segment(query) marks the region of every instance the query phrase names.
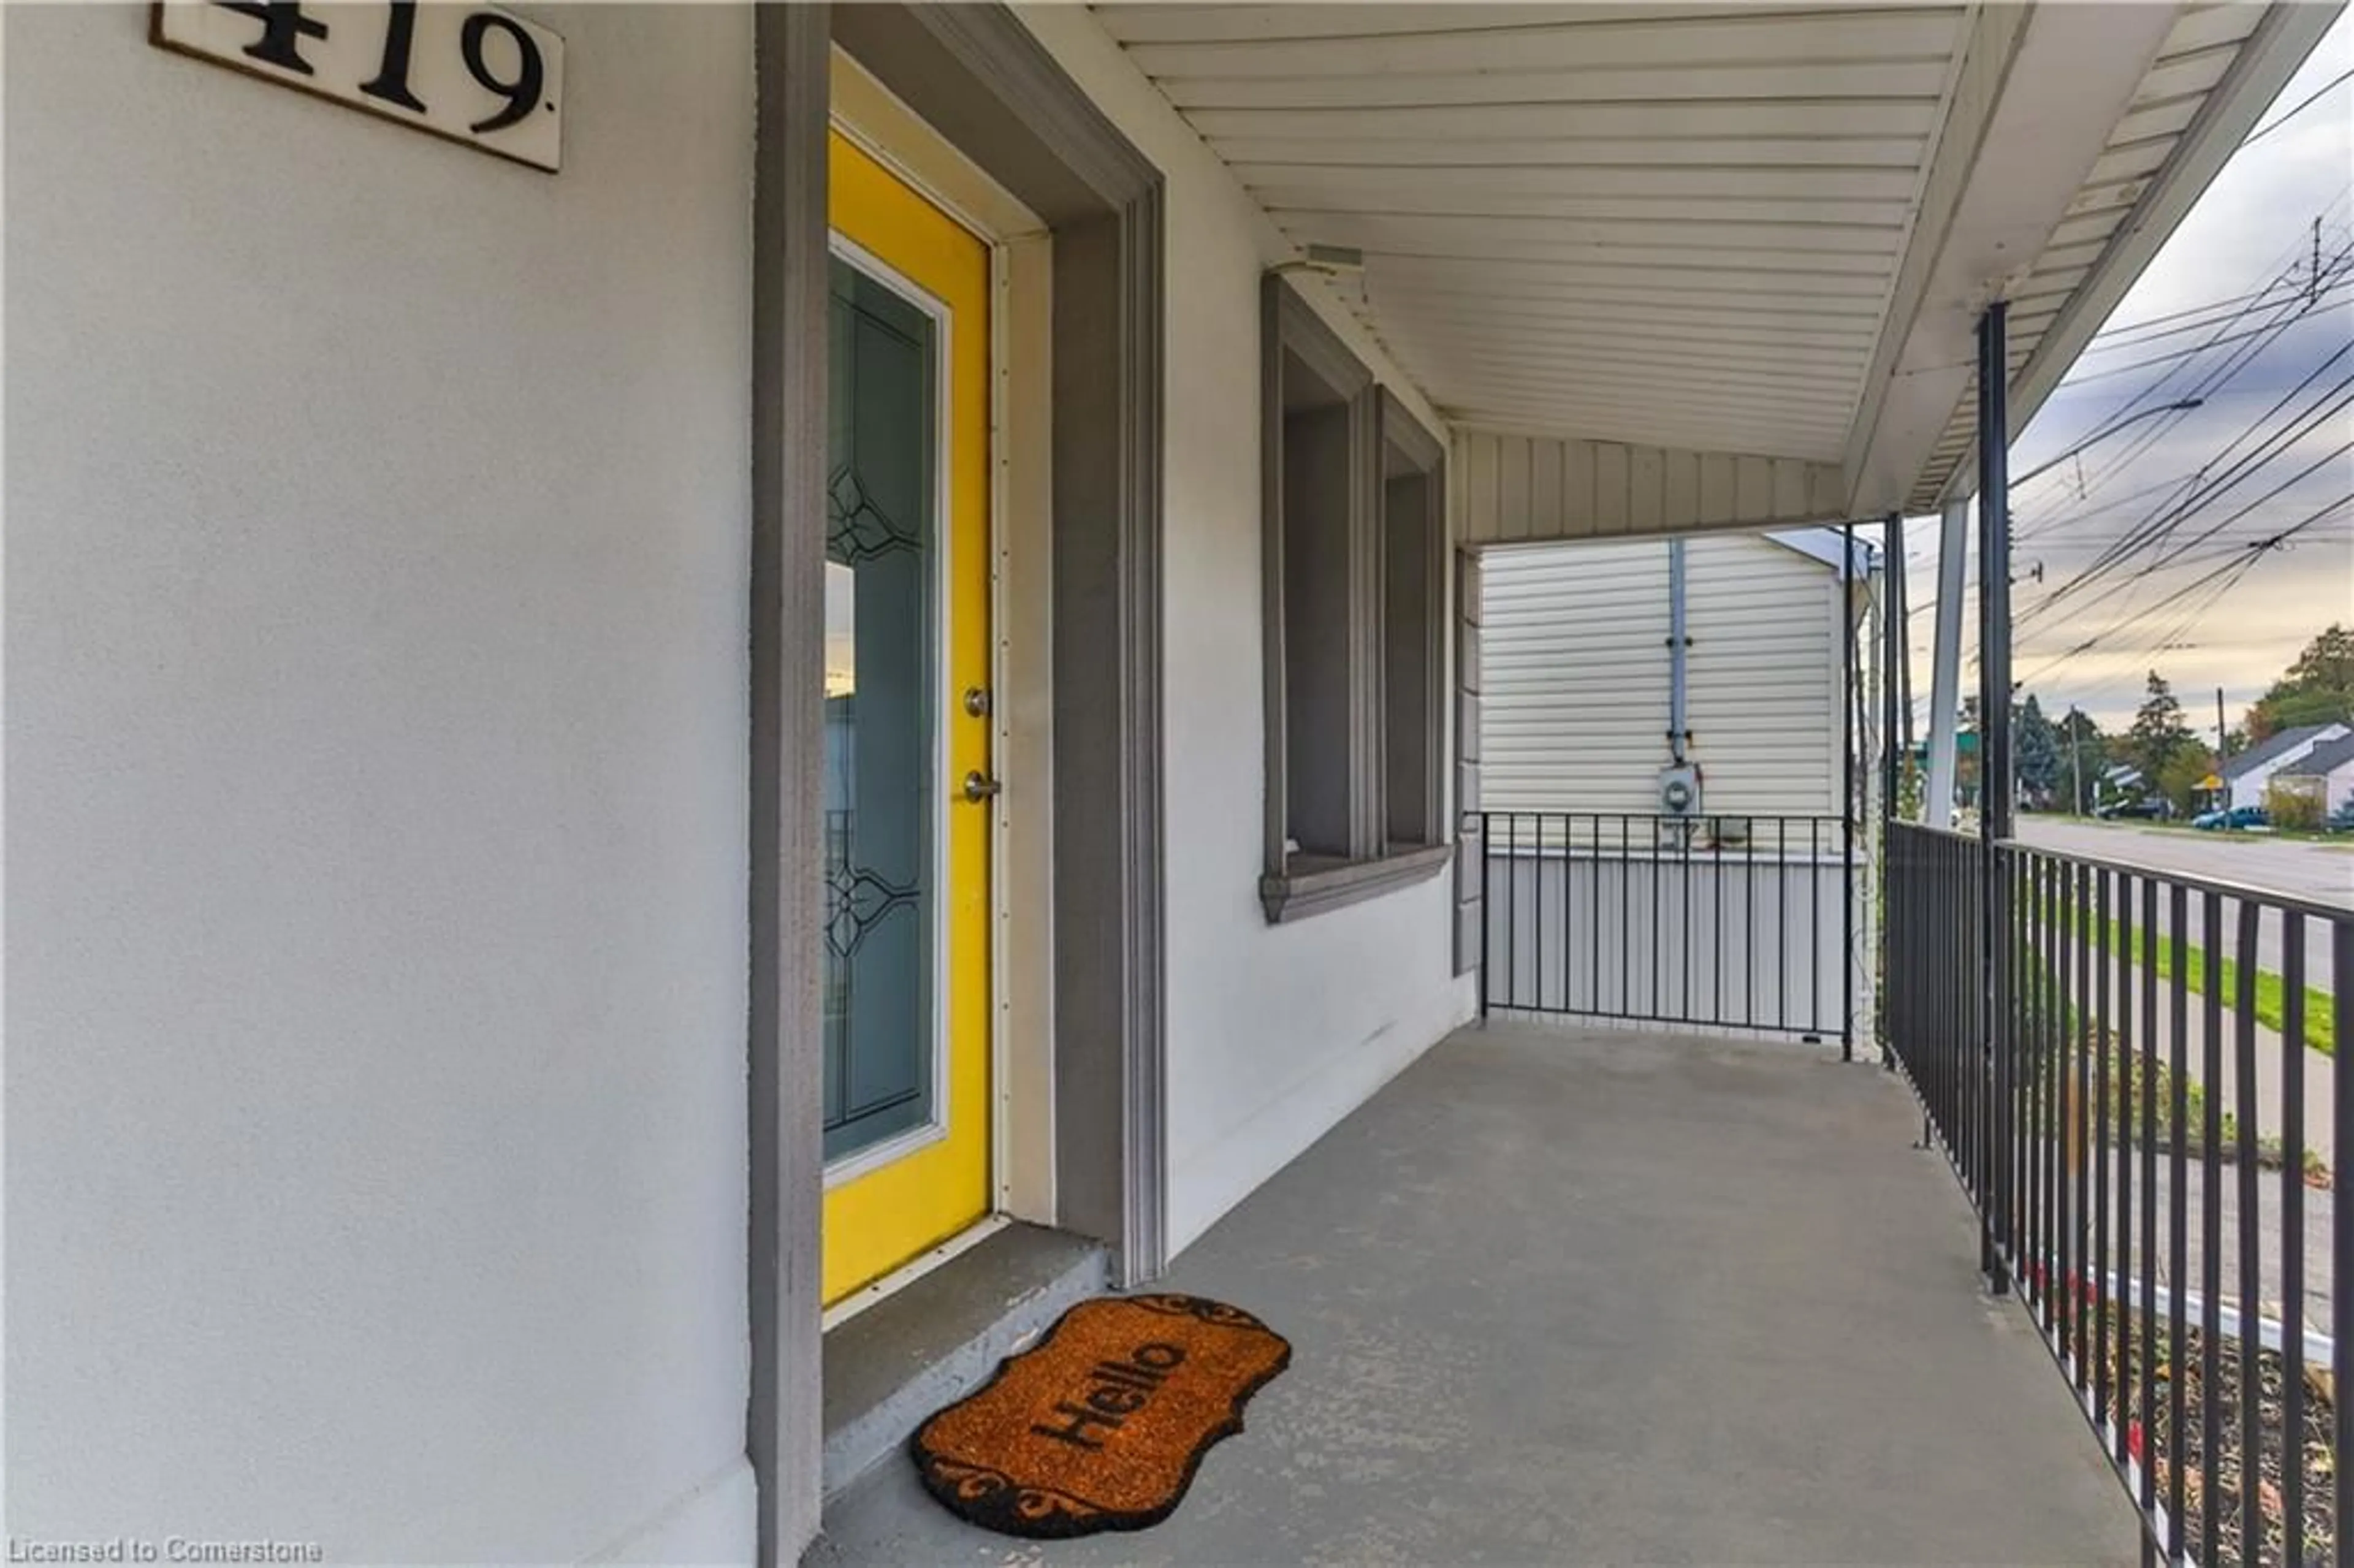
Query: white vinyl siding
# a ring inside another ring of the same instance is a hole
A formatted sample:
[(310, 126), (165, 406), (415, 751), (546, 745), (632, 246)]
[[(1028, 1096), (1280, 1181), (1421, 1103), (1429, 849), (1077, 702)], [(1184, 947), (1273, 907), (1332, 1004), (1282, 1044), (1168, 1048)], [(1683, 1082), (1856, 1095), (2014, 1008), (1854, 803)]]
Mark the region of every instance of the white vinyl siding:
[(1689, 722), (1692, 734), (1691, 758), (1703, 768), (1704, 807), (1710, 812), (1831, 816), (1840, 810), (1837, 760), (1840, 741), (1839, 583), (1835, 567), (1761, 537), (1723, 536), (1689, 541), (1688, 630), (1691, 638)]
[(1485, 554), (1481, 657), (1482, 800), (1488, 810), (1575, 809), (1648, 812), (1656, 798), (1656, 777), (1667, 758), (1670, 613), (1667, 545), (1651, 543), (1495, 549)]
[[(1655, 810), (1659, 771), (1670, 762), (1669, 544), (1657, 540), (1489, 550), (1484, 556), (1482, 683), (1483, 803), (1490, 810)], [(1841, 652), (1837, 573), (1831, 565), (1759, 535), (1712, 535), (1687, 541), (1690, 757), (1703, 768), (1704, 809), (1712, 813), (1835, 814), (1838, 810), (1839, 681)]]
[(1846, 486), (1838, 466), (1791, 458), (1775, 458), (1458, 429), (1454, 440), (1454, 463), (1460, 479), (1460, 540), (1474, 545), (1617, 538), (1719, 530), (1740, 531), (1820, 523), (1844, 515)]

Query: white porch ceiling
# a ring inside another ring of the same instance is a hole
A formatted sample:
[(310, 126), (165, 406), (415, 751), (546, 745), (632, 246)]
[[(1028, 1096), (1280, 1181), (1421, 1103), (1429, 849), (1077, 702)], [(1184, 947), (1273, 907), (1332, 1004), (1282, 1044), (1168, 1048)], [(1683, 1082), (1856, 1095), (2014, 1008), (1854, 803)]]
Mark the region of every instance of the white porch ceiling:
[[(2099, 318), (2045, 339), (2095, 301), (2104, 314), (2155, 246), (2130, 256), (2123, 238), (2155, 224), (2161, 238), (2221, 157), (2174, 201), (2188, 143), (2238, 135), (2214, 101), (2259, 113), (2276, 60), (2247, 61), (2271, 12), (2264, 5), (1991, 7), (1980, 4), (1755, 5), (1694, 0), (1688, 4), (1098, 5), (1097, 18), (1295, 242), (1355, 246), (1367, 257), (1363, 281), (1338, 286), (1405, 369), (1458, 428), (1842, 464), (1847, 503), (1862, 513), (1933, 497), (1963, 465), (1971, 432), (1967, 335), (1956, 355), (1952, 329), (1998, 288), (2013, 296), (2013, 368), (2075, 352)], [(2291, 71), (2336, 6), (2271, 29)], [(2013, 392), (2022, 418), (2057, 376)]]

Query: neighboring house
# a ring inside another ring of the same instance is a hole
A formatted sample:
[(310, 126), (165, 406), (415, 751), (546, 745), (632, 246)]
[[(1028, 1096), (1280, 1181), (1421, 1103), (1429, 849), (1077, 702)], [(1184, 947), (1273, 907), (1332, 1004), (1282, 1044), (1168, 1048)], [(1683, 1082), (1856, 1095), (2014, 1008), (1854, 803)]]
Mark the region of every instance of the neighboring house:
[[(1841, 680), (1850, 649), (1843, 622), (1839, 532), (1822, 530), (1498, 549), (1484, 563), (1482, 646), (1483, 800), (1489, 809), (1652, 813), (1660, 810), (1661, 774), (1681, 760), (1698, 768), (1703, 814), (1829, 815), (1840, 811)], [(1669, 735), (1674, 681), (1672, 556), (1684, 555), (1686, 720), (1681, 748)], [(1855, 611), (1861, 614), (1862, 573), (1857, 575)]]
[[(2320, 5), (1461, 6), (164, 4), (6, 7), (7, 1528), (40, 1543), (302, 1537), (342, 1562), (795, 1562), (837, 1489), (1077, 1292), (1146, 1283), (1481, 1005), (1479, 559), (1508, 545), (1684, 537), (1740, 577), (1695, 598), (1693, 736), (1714, 807), (1835, 814), (1835, 576), (1807, 552), (1738, 535), (1927, 512), (1975, 491), (1974, 341), (2024, 426), (2330, 19)], [(1509, 1515), (1520, 1473), (1468, 1457), (1442, 1332), (1426, 1471), (1471, 1478), (1467, 1507)], [(1640, 806), (1666, 730), (1656, 648), (1639, 652), (1606, 798)], [(1341, 1324), (1303, 1323), (1298, 1380), (1384, 1376)], [(1657, 577), (1633, 568), (1606, 600), (1657, 631)], [(1482, 1181), (1525, 1182), (1512, 1150), (1466, 1149)], [(1583, 1420), (1602, 1468), (1637, 1408)], [(1252, 1558), (1310, 1549), (1293, 1525)]]
[(2325, 813), (2334, 813), (2354, 796), (2354, 733), (2348, 733), (2310, 747), (2294, 762), (2278, 769), (2275, 777), (2310, 781), (2306, 787), (2318, 789), (2323, 797)]
[(2163, 801), (2147, 802), (2145, 799), (2148, 792), (2143, 771), (2133, 764), (2119, 762), (2105, 767), (2093, 782), (2086, 800), (2087, 806), (2096, 809), (2104, 807), (2116, 808), (2154, 802), (2161, 810), (2171, 810)]
[[(1844, 897), (1869, 857), (1844, 858), (1846, 810), (1863, 802), (1842, 787), (1841, 756), (1864, 754), (1848, 682), (1862, 666), (1872, 555), (1859, 545), (1845, 573), (1840, 531), (1817, 529), (1494, 550), (1483, 562), (1481, 618), (1482, 797), (1490, 817), (1490, 981), (1505, 999), (1589, 1016), (1688, 1020), (1829, 1035), (1840, 1030), (1843, 1004), (1869, 1017), (1869, 967), (1857, 963), (1859, 986), (1841, 988), (1840, 954), (1860, 957), (1869, 900)], [(1609, 906), (1615, 933), (1581, 947), (1555, 942), (1568, 911)], [(1661, 964), (1652, 972), (1623, 933), (1656, 933)]]
[(2318, 746), (2348, 736), (2350, 727), (2342, 723), (2331, 722), (2286, 728), (2226, 761), (2221, 771), (2232, 808), (2263, 805), (2266, 787), (2274, 775), (2301, 761)]

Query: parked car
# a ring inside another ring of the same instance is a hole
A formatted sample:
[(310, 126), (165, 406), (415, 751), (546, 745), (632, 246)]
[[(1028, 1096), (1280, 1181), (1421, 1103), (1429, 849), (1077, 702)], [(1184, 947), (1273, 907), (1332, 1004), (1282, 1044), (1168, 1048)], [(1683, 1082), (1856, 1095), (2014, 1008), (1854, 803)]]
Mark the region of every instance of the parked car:
[(2325, 824), (2327, 831), (2333, 832), (2354, 832), (2354, 797), (2349, 797), (2330, 816)]
[(2128, 819), (2160, 820), (2169, 818), (2174, 814), (2171, 802), (2161, 797), (2113, 800), (2095, 808), (2094, 817), (2105, 820)]
[(2190, 825), (2200, 830), (2218, 831), (2269, 827), (2269, 816), (2261, 805), (2243, 805), (2204, 811), (2192, 819)]

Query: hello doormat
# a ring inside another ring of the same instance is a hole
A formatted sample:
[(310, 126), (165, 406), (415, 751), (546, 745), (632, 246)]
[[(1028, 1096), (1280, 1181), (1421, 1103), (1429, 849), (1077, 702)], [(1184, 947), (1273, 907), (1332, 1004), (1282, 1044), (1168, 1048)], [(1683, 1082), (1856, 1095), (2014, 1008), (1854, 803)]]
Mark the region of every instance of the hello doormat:
[(1251, 1395), (1288, 1366), (1290, 1346), (1257, 1319), (1235, 1308), (1188, 1295), (1161, 1294), (1090, 1300), (1072, 1308), (1037, 1345), (1004, 1361), (984, 1388), (928, 1418), (911, 1442), (926, 1489), (951, 1511), (976, 1524), (1016, 1537), (1057, 1538), (1147, 1528), (1167, 1518), (1182, 1499), (1207, 1449), (1243, 1428), (1242, 1411)]

